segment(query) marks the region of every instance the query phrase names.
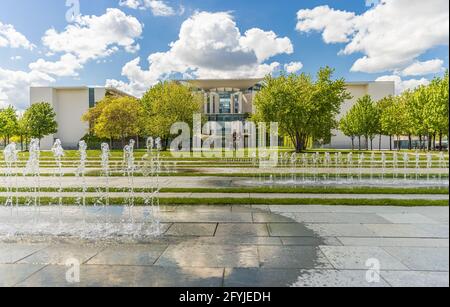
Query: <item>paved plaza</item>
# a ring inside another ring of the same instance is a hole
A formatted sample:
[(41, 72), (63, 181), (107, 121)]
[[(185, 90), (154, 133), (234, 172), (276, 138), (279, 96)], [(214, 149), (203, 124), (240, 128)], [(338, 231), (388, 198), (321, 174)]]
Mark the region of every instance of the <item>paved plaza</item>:
[[(110, 239), (82, 239), (71, 236), (21, 235), (23, 236), (0, 236), (0, 286), (192, 286), (196, 287), (223, 286), (227, 287), (242, 286), (257, 287), (264, 286), (287, 287), (318, 286), (370, 286), (374, 287), (405, 286), (449, 286), (449, 207), (375, 207), (311, 206), (168, 206), (162, 208), (161, 217), (162, 236), (157, 237), (137, 238), (123, 236)], [(80, 281), (74, 283), (68, 274), (74, 261), (80, 263)], [(7, 209), (1, 209), (1, 223), (8, 223)], [(119, 226), (120, 218), (110, 219)], [(121, 215), (119, 207), (114, 214)], [(380, 268), (380, 278), (375, 274)]]

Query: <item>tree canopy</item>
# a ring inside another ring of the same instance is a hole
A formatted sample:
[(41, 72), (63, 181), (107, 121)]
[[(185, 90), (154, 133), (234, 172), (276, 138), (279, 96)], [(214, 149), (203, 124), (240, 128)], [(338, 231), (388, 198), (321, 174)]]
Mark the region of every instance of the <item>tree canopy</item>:
[(310, 139), (317, 141), (330, 139), (332, 129), (337, 128), (338, 124), (335, 118), (339, 114), (342, 103), (347, 99), (352, 98), (346, 89), (344, 79), (332, 80), (333, 71), (330, 67), (320, 69), (314, 81), (311, 76), (304, 73), (300, 75), (295, 74), (285, 75), (278, 77), (267, 76), (264, 81), (264, 85), (261, 91), (256, 95), (254, 103), (256, 108), (256, 112), (251, 119), (258, 122), (278, 122), (281, 133), (287, 135), (295, 145), (297, 153), (305, 149)]
[(31, 105), (26, 111), (24, 115), (25, 120), (27, 124), (30, 137), (35, 138), (42, 139), (44, 136), (57, 133), (58, 127), (56, 120), (56, 114), (53, 108), (50, 103), (44, 102), (40, 102)]

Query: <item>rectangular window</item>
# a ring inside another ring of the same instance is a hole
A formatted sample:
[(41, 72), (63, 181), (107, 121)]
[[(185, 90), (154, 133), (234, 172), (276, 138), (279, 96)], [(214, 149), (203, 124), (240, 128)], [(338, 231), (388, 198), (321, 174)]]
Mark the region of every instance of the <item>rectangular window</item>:
[(95, 89), (93, 88), (89, 88), (89, 107), (91, 108), (95, 107)]
[(234, 113), (236, 114), (240, 113), (239, 99), (239, 95), (234, 95)]

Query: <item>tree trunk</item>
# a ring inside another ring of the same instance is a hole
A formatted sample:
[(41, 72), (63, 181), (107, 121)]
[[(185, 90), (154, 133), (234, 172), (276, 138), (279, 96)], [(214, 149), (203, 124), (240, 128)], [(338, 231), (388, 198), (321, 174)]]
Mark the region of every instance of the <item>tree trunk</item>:
[(351, 138), (352, 144), (352, 151), (354, 151), (354, 137)]
[(379, 138), (379, 151), (381, 151), (382, 143), (382, 136), (380, 133)]
[(422, 135), (419, 135), (419, 150), (422, 150), (422, 143), (423, 139)]
[(443, 151), (442, 144), (443, 133), (441, 131), (439, 134), (439, 150), (442, 151)]
[(373, 138), (371, 138), (371, 151), (373, 151)]
[(436, 150), (436, 131), (433, 135), (433, 139), (432, 148), (434, 150)]
[(390, 134), (389, 139), (389, 146), (391, 152), (392, 150), (392, 137)]
[(358, 149), (361, 150), (361, 136), (358, 136), (358, 141), (359, 145), (358, 143)]
[(431, 146), (432, 144), (432, 138), (431, 133), (428, 133), (428, 141), (427, 149), (429, 152), (432, 148)]
[(409, 141), (408, 148), (410, 150), (412, 150), (412, 137), (410, 133), (408, 136), (408, 143)]

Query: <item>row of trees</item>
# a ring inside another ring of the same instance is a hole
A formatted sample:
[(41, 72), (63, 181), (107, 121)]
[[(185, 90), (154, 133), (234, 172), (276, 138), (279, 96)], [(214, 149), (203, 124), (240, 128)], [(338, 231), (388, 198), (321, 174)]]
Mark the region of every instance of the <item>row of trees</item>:
[(191, 89), (176, 82), (164, 82), (156, 85), (148, 90), (140, 100), (133, 97), (122, 97), (108, 96), (98, 103), (83, 116), (83, 120), (89, 123), (90, 131), (90, 136), (108, 140), (112, 143), (115, 140), (119, 140), (123, 146), (127, 138), (133, 137), (139, 140), (139, 136), (151, 135), (161, 137), (166, 145), (170, 135), (170, 129), (173, 123), (178, 122), (192, 123), (192, 117), (194, 113), (200, 112), (202, 104), (202, 98), (191, 91)]
[(22, 114), (18, 114), (17, 110), (12, 106), (0, 110), (0, 135), (5, 145), (11, 142), (11, 138), (18, 138), (22, 149), (26, 148), (26, 146), (31, 138), (36, 138), (41, 139), (46, 135), (52, 134), (57, 132), (57, 128), (56, 115), (52, 107), (49, 103), (43, 102), (34, 104)]
[(427, 150), (435, 149), (438, 142), (441, 150), (443, 136), (448, 136), (449, 126), (448, 114), (449, 110), (449, 76), (448, 72), (441, 78), (436, 78), (428, 85), (421, 86), (413, 90), (409, 90), (397, 96), (390, 96), (375, 102), (369, 95), (362, 97), (340, 121), (340, 128), (343, 133), (351, 138), (353, 147), (357, 138), (361, 150), (361, 138), (365, 139), (366, 149), (373, 148), (373, 142), (378, 134), (379, 140), (379, 146), (381, 150), (381, 139), (383, 135), (390, 137), (390, 147), (392, 151), (392, 139), (397, 138), (397, 149), (400, 149), (400, 139), (407, 136), (409, 149), (413, 148), (413, 138), (418, 138), (420, 146), (426, 141)]

